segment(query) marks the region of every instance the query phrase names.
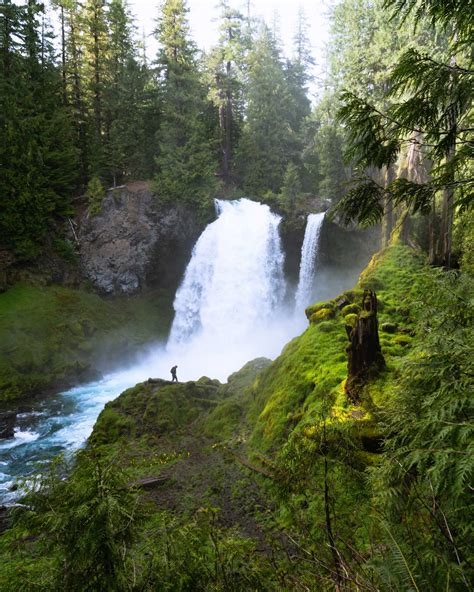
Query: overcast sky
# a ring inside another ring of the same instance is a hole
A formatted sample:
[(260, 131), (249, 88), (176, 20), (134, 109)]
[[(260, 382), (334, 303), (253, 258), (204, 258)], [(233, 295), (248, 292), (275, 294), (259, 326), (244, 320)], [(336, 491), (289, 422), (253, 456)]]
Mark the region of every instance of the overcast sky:
[[(327, 16), (329, 9), (335, 0), (251, 0), (250, 6), (252, 17), (262, 17), (271, 27), (274, 23), (277, 14), (280, 37), (283, 42), (286, 55), (291, 55), (292, 40), (296, 29), (299, 6), (303, 8), (309, 27), (308, 35), (312, 46), (313, 56), (319, 65), (315, 70), (316, 75), (321, 73), (324, 46), (327, 41), (329, 24)], [(190, 26), (194, 40), (200, 49), (209, 49), (217, 40), (217, 25), (216, 18), (219, 13), (217, 0), (188, 0)], [(137, 24), (148, 36), (154, 28), (154, 21), (158, 13), (159, 0), (129, 0), (130, 8), (137, 18)], [(247, 10), (247, 2), (239, 0), (230, 0), (231, 6), (240, 10), (245, 14)], [(148, 53), (153, 54), (156, 46), (150, 37), (148, 43)]]

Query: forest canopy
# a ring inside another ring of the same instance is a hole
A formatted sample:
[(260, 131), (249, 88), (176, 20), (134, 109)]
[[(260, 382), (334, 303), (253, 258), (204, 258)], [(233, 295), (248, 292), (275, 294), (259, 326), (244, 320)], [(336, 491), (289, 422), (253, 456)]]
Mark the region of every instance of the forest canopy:
[[(345, 223), (382, 224), (385, 244), (394, 230), (406, 236), (412, 215), (423, 220), (431, 262), (454, 266), (460, 255), (453, 229), (472, 204), (472, 25), (468, 2), (442, 2), (342, 0), (332, 8), (330, 38), (326, 52), (327, 67), (316, 100), (311, 104), (308, 89), (314, 82), (308, 20), (300, 10), (290, 57), (284, 55), (278, 31), (222, 0), (215, 9), (220, 33), (214, 47), (203, 53), (191, 38), (186, 0), (166, 0), (156, 9), (154, 36), (159, 46), (155, 55), (149, 55), (126, 0), (56, 0), (46, 9), (44, 3), (3, 1), (0, 14), (1, 164), (1, 242), (20, 259), (36, 258), (55, 235), (62, 235), (65, 220), (74, 214), (75, 197), (87, 196), (94, 212), (99, 211), (103, 189), (133, 180), (151, 180), (158, 199), (166, 203), (186, 202), (204, 212), (218, 191), (228, 195), (250, 195), (292, 215), (303, 196), (316, 196), (336, 206), (335, 214)], [(52, 11), (59, 26), (51, 28)]]

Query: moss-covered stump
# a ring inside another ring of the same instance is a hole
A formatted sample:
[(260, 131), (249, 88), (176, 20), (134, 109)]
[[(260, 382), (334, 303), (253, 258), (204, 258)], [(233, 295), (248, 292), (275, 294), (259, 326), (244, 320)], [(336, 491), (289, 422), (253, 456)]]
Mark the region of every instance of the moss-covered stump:
[(362, 302), (362, 310), (349, 334), (350, 344), (347, 349), (348, 355), (348, 375), (345, 386), (345, 392), (353, 402), (358, 402), (361, 391), (370, 374), (381, 370), (385, 365), (385, 361), (381, 351), (378, 330), (377, 305), (377, 298), (375, 292), (371, 290), (365, 290)]

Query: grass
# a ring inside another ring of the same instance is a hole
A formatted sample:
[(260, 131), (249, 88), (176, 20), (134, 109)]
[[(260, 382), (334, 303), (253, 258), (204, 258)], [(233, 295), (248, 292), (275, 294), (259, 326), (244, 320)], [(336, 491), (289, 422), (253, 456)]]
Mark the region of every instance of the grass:
[(146, 294), (126, 299), (103, 299), (93, 293), (56, 286), (40, 287), (24, 284), (19, 284), (0, 295), (0, 403), (35, 394), (42, 390), (86, 379), (99, 370), (99, 363), (107, 364), (136, 349), (143, 344), (166, 334), (170, 322), (171, 310), (170, 296), (164, 293)]

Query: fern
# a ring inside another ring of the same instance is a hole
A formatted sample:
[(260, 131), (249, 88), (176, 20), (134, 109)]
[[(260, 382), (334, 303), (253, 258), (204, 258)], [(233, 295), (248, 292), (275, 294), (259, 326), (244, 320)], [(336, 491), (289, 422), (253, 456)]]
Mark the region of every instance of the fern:
[(474, 305), (472, 298), (474, 283), (472, 277), (440, 273), (422, 278), (423, 292), (427, 301), (418, 304), (418, 336), (420, 345), (412, 351), (402, 370), (398, 393), (392, 408), (387, 412), (386, 427), (391, 436), (386, 443), (386, 459), (373, 478), (373, 484), (377, 487), (381, 511), (398, 541), (406, 558), (429, 584), (429, 589), (442, 589), (449, 573), (451, 590), (467, 590), (474, 577), (474, 569), (470, 562), (470, 542), (473, 532), (470, 516), (474, 515), (474, 507), (470, 486), (474, 477), (474, 403), (472, 395), (474, 391)]

